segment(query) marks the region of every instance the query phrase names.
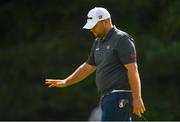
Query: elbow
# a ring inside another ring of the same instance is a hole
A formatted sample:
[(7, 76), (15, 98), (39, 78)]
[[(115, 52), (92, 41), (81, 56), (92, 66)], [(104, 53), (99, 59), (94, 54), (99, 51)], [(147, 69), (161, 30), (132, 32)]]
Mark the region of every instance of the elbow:
[(137, 72), (138, 71), (138, 67), (136, 63), (132, 63), (125, 65), (125, 66), (128, 72), (131, 71), (132, 71), (135, 72), (133, 71)]
[(96, 69), (96, 67), (88, 64), (86, 63), (85, 63), (80, 66), (88, 71), (92, 71), (93, 73)]

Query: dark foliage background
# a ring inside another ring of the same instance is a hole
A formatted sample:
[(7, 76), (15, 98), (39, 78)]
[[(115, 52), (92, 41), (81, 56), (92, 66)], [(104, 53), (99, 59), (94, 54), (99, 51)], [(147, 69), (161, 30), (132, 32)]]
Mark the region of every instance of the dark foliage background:
[(44, 82), (44, 78), (65, 78), (70, 74), (82, 63), (86, 60), (93, 42), (94, 37), (87, 31), (81, 29), (86, 22), (86, 17), (89, 10), (96, 6), (101, 6), (107, 8), (112, 16), (113, 23), (120, 29), (127, 32), (133, 36), (136, 42), (136, 46), (138, 55), (138, 62), (142, 83), (142, 94), (147, 111), (144, 116), (149, 120), (180, 120), (179, 104), (180, 100), (179, 96), (180, 90), (179, 74), (180, 64), (180, 4), (180, 0), (98, 0), (10, 0), (0, 0), (0, 83), (0, 120), (88, 120), (90, 114), (93, 108), (98, 105), (99, 95), (96, 89), (94, 74), (78, 84), (62, 89), (48, 89)]

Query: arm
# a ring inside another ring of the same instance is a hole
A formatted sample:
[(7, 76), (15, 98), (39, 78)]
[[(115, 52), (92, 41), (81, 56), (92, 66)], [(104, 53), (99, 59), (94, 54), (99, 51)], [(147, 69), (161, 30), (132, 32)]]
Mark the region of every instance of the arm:
[(44, 82), (50, 86), (48, 87), (65, 87), (79, 82), (84, 79), (96, 70), (96, 67), (92, 65), (86, 64), (88, 63), (84, 63), (78, 67), (70, 76), (63, 80), (55, 79), (45, 79), (46, 82)]
[(133, 113), (134, 113), (140, 117), (141, 117), (141, 113), (142, 115), (145, 111), (145, 108), (142, 100), (141, 93), (141, 84), (139, 75), (137, 65), (136, 63), (129, 63), (131, 64), (126, 64), (125, 66), (127, 70), (128, 74), (129, 83), (132, 91), (133, 101)]

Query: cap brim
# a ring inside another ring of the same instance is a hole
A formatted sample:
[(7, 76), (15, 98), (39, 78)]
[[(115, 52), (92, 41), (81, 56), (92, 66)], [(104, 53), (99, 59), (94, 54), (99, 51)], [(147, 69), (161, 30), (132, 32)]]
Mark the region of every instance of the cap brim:
[(87, 21), (87, 22), (83, 27), (83, 29), (91, 29), (95, 26), (97, 22), (93, 21)]

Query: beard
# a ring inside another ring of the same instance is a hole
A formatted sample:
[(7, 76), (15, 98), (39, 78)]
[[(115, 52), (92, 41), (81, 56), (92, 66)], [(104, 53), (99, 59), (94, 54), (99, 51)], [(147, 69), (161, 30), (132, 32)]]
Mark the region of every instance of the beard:
[(102, 38), (102, 34), (100, 33), (93, 32), (94, 36), (97, 38)]
[(107, 30), (103, 29), (102, 32), (96, 33), (98, 32), (93, 32), (94, 36), (97, 38), (103, 39), (105, 37), (106, 31)]

